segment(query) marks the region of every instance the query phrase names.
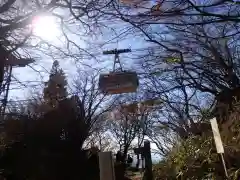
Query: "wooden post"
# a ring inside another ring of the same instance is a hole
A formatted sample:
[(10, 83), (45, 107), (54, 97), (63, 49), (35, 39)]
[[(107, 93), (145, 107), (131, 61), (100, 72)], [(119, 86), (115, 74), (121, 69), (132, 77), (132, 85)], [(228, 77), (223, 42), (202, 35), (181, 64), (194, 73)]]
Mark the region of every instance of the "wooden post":
[(153, 180), (152, 165), (151, 152), (150, 145), (150, 141), (145, 141), (144, 144), (144, 149), (145, 165), (145, 169), (144, 178), (142, 179), (147, 180)]
[(99, 160), (100, 176), (100, 180), (115, 180), (114, 165), (113, 163), (112, 152), (100, 152), (99, 155)]

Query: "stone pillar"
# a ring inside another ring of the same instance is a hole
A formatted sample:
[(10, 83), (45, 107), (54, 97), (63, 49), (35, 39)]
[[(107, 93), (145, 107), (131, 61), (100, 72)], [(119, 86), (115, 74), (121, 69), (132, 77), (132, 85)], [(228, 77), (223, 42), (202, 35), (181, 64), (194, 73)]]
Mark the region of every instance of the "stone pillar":
[(112, 152), (100, 152), (99, 155), (99, 160), (100, 176), (100, 180), (115, 180), (114, 165), (112, 156)]

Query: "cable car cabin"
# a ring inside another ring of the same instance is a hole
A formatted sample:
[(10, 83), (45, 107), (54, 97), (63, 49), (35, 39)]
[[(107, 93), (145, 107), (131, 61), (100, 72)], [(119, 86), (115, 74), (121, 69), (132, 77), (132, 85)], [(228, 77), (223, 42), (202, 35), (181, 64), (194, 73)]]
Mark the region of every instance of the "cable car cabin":
[(12, 55), (11, 55), (6, 62), (6, 65), (13, 66), (25, 67), (26, 66), (29, 64), (34, 62), (34, 61), (33, 59), (21, 58), (17, 59)]
[(121, 107), (122, 111), (123, 111), (130, 114), (137, 114), (138, 112), (138, 104), (137, 103), (133, 103), (133, 104), (126, 105), (122, 105)]
[(101, 74), (99, 78), (99, 88), (102, 93), (109, 94), (118, 94), (125, 93), (136, 92), (139, 82), (138, 77), (136, 72), (129, 72), (123, 71), (121, 72), (114, 72), (107, 74)]
[(161, 105), (163, 102), (159, 99), (149, 99), (151, 100), (147, 100), (143, 102), (141, 102), (142, 107), (143, 106), (150, 107), (155, 107)]

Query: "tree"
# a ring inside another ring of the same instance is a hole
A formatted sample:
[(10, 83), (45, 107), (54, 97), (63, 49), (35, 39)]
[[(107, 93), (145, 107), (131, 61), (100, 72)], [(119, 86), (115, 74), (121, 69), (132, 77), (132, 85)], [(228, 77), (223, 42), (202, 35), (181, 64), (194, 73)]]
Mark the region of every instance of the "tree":
[(86, 142), (86, 145), (84, 147), (88, 148), (93, 147), (98, 147), (101, 152), (108, 151), (112, 151), (112, 152), (116, 151), (115, 145), (112, 138), (111, 134), (103, 130), (98, 130), (97, 132), (96, 128), (93, 132), (85, 142)]
[[(230, 111), (233, 100), (234, 93), (240, 85), (239, 80), (238, 44), (236, 39), (239, 39), (239, 22), (236, 18), (239, 11), (239, 4), (232, 1), (193, 2), (187, 1), (170, 1), (166, 0), (159, 3), (159, 9), (153, 12), (148, 8), (136, 14), (134, 10), (139, 6), (131, 7), (129, 11), (122, 10), (122, 6), (117, 5), (113, 3), (113, 11), (110, 15), (125, 22), (129, 23), (128, 28), (132, 27), (134, 30), (134, 36), (138, 35), (144, 37), (151, 46), (150, 50), (146, 50), (146, 56), (141, 52), (139, 56), (139, 65), (145, 70), (141, 71), (145, 74), (148, 73), (145, 77), (146, 83), (144, 87), (154, 94), (169, 93), (177, 91), (183, 87), (177, 81), (181, 80), (184, 87), (196, 89), (207, 97), (206, 101), (221, 101), (220, 104), (229, 104), (230, 108), (226, 107), (217, 110), (224, 113), (224, 108)], [(217, 97), (222, 91), (226, 92), (223, 96), (228, 95), (224, 102)], [(236, 9), (233, 13), (232, 8)]]
[(67, 90), (67, 81), (64, 73), (62, 69), (60, 69), (58, 61), (54, 61), (53, 64), (49, 77), (49, 80), (45, 83), (45, 87), (43, 92), (44, 104), (50, 106), (48, 107), (54, 108), (57, 106), (59, 101), (67, 98), (68, 93)]
[(115, 97), (107, 96), (104, 94), (102, 94), (98, 88), (98, 82), (97, 84), (99, 73), (99, 71), (94, 72), (93, 70), (89, 71), (83, 71), (79, 70), (76, 75), (73, 83), (74, 89), (73, 88), (74, 93), (78, 98), (78, 102), (79, 108), (81, 108), (83, 120), (87, 126), (88, 134), (90, 136), (93, 132), (97, 132), (99, 130), (99, 126), (97, 125), (104, 123), (106, 115), (106, 111), (107, 113), (113, 106), (114, 108), (117, 98)]
[[(131, 7), (129, 11), (123, 10), (124, 7), (113, 2), (112, 5), (113, 11), (107, 15), (126, 22), (135, 29), (134, 34), (139, 34), (146, 37), (147, 41), (152, 43), (153, 47), (151, 53), (147, 50), (146, 58), (152, 57), (156, 64), (168, 67), (167, 73), (172, 74), (178, 78), (184, 78), (187, 85), (198, 89), (203, 92), (210, 93), (215, 96), (224, 89), (230, 89), (239, 86), (237, 52), (238, 50), (236, 41), (239, 37), (239, 22), (236, 18), (239, 11), (239, 4), (232, 1), (195, 2), (189, 1), (183, 1), (181, 0), (174, 2), (166, 0), (159, 2), (160, 9), (153, 13), (149, 7), (139, 13), (133, 13), (141, 6), (141, 2), (134, 7)], [(170, 63), (170, 59), (178, 60)], [(140, 58), (143, 57), (141, 52)], [(172, 89), (174, 87), (168, 86)]]
[(137, 139), (137, 146), (141, 146), (143, 142), (144, 137), (145, 137), (148, 126), (148, 121), (149, 119), (147, 117), (149, 113), (143, 106), (140, 111), (138, 106), (141, 102), (140, 100), (140, 96), (138, 94), (134, 95), (124, 96), (119, 98), (117, 103), (115, 103), (115, 107), (110, 111), (110, 115), (108, 118), (108, 122), (107, 124), (112, 135), (119, 146), (119, 150), (122, 151), (124, 158), (126, 158), (129, 150), (133, 144), (133, 141)]
[(109, 133), (107, 123), (108, 116), (108, 112), (104, 113), (103, 113), (94, 124), (94, 125), (92, 128), (91, 133), (89, 133), (89, 136), (85, 142), (84, 147), (84, 148), (97, 147), (101, 152), (108, 151), (114, 151), (116, 150), (115, 145), (112, 138), (111, 133)]
[[(21, 116), (17, 114), (17, 119), (7, 120), (5, 126), (4, 130), (6, 134), (7, 146), (9, 149), (3, 151), (0, 165), (3, 170), (4, 177), (14, 176), (15, 179), (26, 179), (25, 177), (37, 179), (77, 179), (81, 178), (94, 180), (98, 178), (98, 165), (96, 153), (95, 155), (90, 152), (90, 160), (87, 155), (88, 151), (83, 150), (83, 146), (86, 141), (93, 133), (97, 132), (98, 126), (101, 122), (104, 122), (104, 112), (106, 112), (111, 105), (110, 100), (100, 93), (96, 87), (96, 76), (91, 73), (91, 75), (81, 72), (75, 82), (76, 94), (80, 96), (75, 95), (58, 99), (58, 105), (50, 110), (39, 114), (37, 116), (25, 114)], [(49, 82), (48, 87), (54, 88), (56, 83), (53, 75), (52, 77), (51, 84)], [(52, 73), (54, 75), (59, 72), (59, 68), (53, 68)], [(64, 90), (54, 89), (56, 93), (67, 92)], [(19, 167), (19, 163), (21, 163), (21, 167)]]
[(155, 152), (154, 153), (158, 154), (164, 157), (168, 155), (172, 148), (180, 138), (179, 138), (178, 134), (173, 131), (169, 128), (163, 125), (161, 125), (157, 123), (155, 123), (148, 129), (150, 129), (147, 135), (148, 135), (149, 139), (150, 139), (151, 143), (155, 144), (157, 149), (153, 151)]
[(5, 140), (7, 148), (3, 150), (0, 157), (1, 161), (0, 165), (3, 170), (3, 176), (8, 178), (21, 179), (31, 178), (36, 179), (78, 179), (81, 177), (94, 180), (98, 178), (98, 164), (96, 154), (95, 155), (90, 152), (90, 160), (89, 157), (89, 152), (82, 149), (83, 143), (87, 138), (89, 133), (88, 128), (89, 130), (88, 124), (85, 123), (82, 113), (81, 104), (77, 101), (76, 96), (59, 101), (59, 106), (38, 116), (17, 115), (17, 119), (8, 119), (4, 125)]
[[(151, 137), (151, 133), (153, 129), (153, 124), (155, 124), (155, 120), (154, 116), (159, 109), (159, 105), (162, 103), (158, 104), (159, 103), (154, 104), (155, 99), (146, 100), (148, 101), (143, 100), (138, 102), (138, 108), (137, 117), (139, 129), (138, 130), (136, 137), (137, 142), (135, 146), (138, 148), (139, 148), (143, 147), (144, 139), (147, 138)], [(139, 168), (140, 160), (140, 154), (137, 154), (137, 159), (136, 166), (137, 170)], [(139, 99), (143, 99), (145, 98), (141, 98)]]
[(124, 152), (123, 153), (124, 158), (128, 157), (127, 156), (128, 151), (134, 139), (136, 138), (139, 127), (139, 123), (137, 119), (136, 120), (136, 115), (130, 115), (127, 113), (122, 112), (120, 108), (119, 113), (118, 111), (119, 117), (117, 118), (110, 118), (108, 124), (109, 122), (109, 129), (114, 138), (119, 146), (120, 151)]

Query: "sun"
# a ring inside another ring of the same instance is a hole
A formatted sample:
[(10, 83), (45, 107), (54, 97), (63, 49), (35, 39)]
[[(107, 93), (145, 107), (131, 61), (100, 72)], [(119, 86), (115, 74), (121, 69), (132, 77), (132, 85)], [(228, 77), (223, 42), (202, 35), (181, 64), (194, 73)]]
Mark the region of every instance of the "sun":
[(55, 39), (60, 36), (60, 28), (55, 17), (53, 16), (41, 15), (43, 16), (38, 16), (33, 19), (32, 23), (33, 33), (34, 35), (39, 37), (45, 40), (51, 41)]

